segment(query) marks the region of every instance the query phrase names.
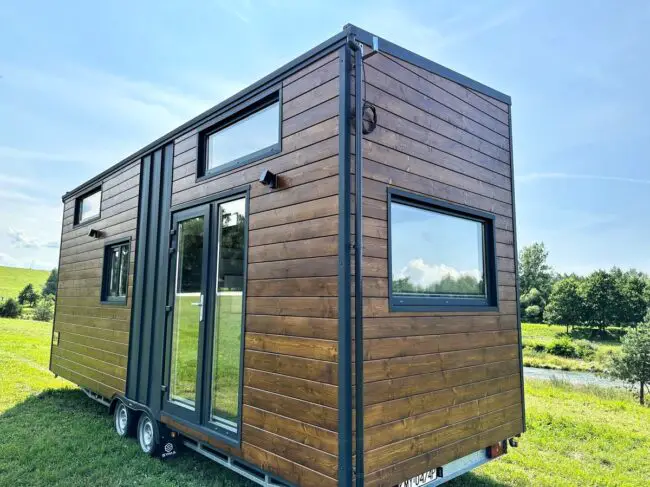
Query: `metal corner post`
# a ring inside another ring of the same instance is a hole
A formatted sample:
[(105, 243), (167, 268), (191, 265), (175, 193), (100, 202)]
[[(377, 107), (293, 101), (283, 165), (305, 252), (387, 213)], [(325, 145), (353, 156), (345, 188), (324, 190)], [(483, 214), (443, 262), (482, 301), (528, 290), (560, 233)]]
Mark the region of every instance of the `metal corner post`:
[(363, 129), (363, 108), (362, 81), (363, 72), (362, 68), (363, 54), (361, 46), (357, 42), (355, 52), (355, 158), (355, 241), (354, 245), (355, 253), (355, 342), (355, 425), (356, 429), (355, 444), (356, 463), (355, 467), (356, 487), (364, 487), (364, 439), (363, 362), (364, 358), (363, 349), (363, 277), (362, 273), (363, 267), (363, 161), (362, 149)]
[(522, 431), (526, 432), (525, 408), (525, 394), (523, 364), (523, 343), (522, 334), (521, 315), (519, 303), (520, 299), (520, 284), (518, 262), (517, 230), (516, 219), (515, 184), (514, 169), (514, 163), (512, 133), (512, 106), (510, 103), (508, 112), (509, 132), (509, 141), (511, 172), (511, 184), (512, 206), (514, 260), (515, 270), (516, 306), (517, 325), (519, 341), (520, 382), (521, 388), (522, 414)]
[(338, 457), (338, 478), (340, 487), (352, 487), (352, 465), (352, 360), (351, 305), (351, 269), (350, 220), (351, 216), (350, 201), (351, 192), (350, 183), (350, 152), (350, 48), (347, 42), (339, 50), (339, 186), (338, 196), (339, 210), (338, 265)]

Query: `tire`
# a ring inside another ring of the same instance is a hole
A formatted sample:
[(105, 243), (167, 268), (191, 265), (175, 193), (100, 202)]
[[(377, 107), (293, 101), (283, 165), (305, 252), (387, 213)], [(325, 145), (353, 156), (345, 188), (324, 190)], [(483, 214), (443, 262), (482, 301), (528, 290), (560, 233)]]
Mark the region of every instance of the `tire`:
[(120, 437), (134, 436), (136, 428), (137, 416), (135, 412), (129, 408), (119, 399), (114, 409), (114, 426), (117, 433)]
[(141, 450), (145, 453), (151, 456), (155, 456), (158, 452), (159, 442), (155, 422), (147, 413), (143, 412), (140, 416), (137, 429), (137, 437)]

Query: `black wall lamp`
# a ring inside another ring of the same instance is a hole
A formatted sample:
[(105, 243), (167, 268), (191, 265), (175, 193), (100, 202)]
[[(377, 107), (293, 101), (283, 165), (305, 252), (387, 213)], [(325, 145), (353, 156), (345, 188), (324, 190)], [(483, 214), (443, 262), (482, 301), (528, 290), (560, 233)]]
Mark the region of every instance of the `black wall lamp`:
[(91, 228), (89, 229), (88, 235), (89, 237), (97, 239), (101, 238), (102, 234), (99, 230)]
[(277, 175), (267, 169), (265, 169), (260, 176), (259, 182), (266, 186), (269, 186), (269, 188), (274, 189), (277, 187), (278, 179)]

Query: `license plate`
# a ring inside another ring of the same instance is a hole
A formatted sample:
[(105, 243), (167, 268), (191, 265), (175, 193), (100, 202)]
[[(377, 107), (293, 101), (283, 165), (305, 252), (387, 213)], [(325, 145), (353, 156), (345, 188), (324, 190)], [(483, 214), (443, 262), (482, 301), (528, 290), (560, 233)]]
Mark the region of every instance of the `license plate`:
[(408, 480), (401, 482), (397, 487), (419, 487), (424, 485), (436, 479), (437, 478), (436, 473), (436, 469), (432, 469)]

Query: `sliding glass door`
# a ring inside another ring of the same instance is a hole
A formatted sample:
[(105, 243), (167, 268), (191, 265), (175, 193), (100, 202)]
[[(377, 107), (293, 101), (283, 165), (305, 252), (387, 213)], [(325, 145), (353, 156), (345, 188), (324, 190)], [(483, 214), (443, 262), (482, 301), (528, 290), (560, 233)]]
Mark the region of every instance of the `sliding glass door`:
[(246, 197), (222, 201), (174, 214), (172, 236), (175, 243), (170, 261), (173, 277), (170, 285), (173, 308), (168, 328), (167, 378), (168, 382), (164, 408), (169, 412), (197, 424), (211, 428), (228, 437), (238, 437), (242, 383), (242, 338), (244, 302), (246, 253)]

